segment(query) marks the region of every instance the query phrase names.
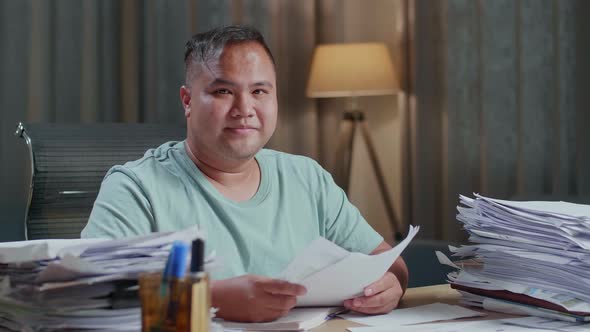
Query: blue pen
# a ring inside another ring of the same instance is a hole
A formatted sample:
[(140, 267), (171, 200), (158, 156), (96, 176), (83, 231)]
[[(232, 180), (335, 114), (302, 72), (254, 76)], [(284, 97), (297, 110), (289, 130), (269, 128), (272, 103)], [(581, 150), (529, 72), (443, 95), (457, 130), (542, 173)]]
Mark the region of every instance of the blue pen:
[(171, 254), (172, 258), (169, 270), (165, 272), (168, 278), (174, 278), (178, 279), (183, 278), (186, 272), (187, 265), (188, 249), (188, 244), (184, 242), (180, 241), (175, 241), (171, 250)]
[(169, 253), (164, 270), (162, 276), (160, 286), (160, 296), (161, 298), (165, 298), (167, 296), (168, 292), (168, 284), (170, 275), (171, 267), (173, 263), (174, 260), (173, 256), (175, 251), (174, 246), (174, 244)]
[(325, 320), (330, 320), (337, 317), (337, 316), (348, 313), (351, 310), (347, 309), (340, 309), (336, 311), (327, 315), (325, 318)]
[(170, 330), (174, 331), (176, 326), (176, 317), (178, 306), (179, 294), (178, 289), (180, 280), (183, 278), (186, 272), (187, 264), (188, 246), (186, 243), (179, 241), (175, 241), (171, 249), (162, 279), (163, 289), (160, 295), (164, 294), (164, 298), (168, 293), (170, 296), (168, 306), (161, 330)]

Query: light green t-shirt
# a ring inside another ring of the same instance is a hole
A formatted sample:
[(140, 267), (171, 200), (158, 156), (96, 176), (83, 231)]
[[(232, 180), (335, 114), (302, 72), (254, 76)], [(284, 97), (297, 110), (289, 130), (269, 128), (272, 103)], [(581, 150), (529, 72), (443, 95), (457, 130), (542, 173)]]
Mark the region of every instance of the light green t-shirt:
[(208, 255), (214, 249), (222, 267), (212, 272), (212, 278), (223, 279), (249, 273), (273, 277), (278, 275), (299, 252), (320, 235), (350, 251), (368, 253), (374, 250), (383, 239), (364, 219), (359, 212), (348, 200), (345, 194), (334, 182), (330, 174), (310, 158), (264, 149), (255, 156), (261, 171), (261, 180), (257, 193), (248, 201), (236, 202), (226, 198), (218, 192), (188, 156), (183, 142), (168, 142), (155, 149), (148, 150), (143, 158), (110, 169), (103, 181), (87, 225), (82, 232), (82, 238), (97, 237), (118, 238), (161, 231), (181, 230), (197, 224), (206, 234), (206, 251)]

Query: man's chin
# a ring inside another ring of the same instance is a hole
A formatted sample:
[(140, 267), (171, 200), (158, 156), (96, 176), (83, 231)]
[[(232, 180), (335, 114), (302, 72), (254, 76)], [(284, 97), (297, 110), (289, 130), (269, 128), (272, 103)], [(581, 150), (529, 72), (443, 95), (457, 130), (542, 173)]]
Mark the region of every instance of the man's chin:
[(222, 145), (223, 153), (228, 159), (241, 160), (245, 160), (252, 159), (264, 146), (268, 140), (264, 141), (260, 139), (254, 140), (227, 141)]
[(254, 157), (262, 148), (263, 147), (258, 148), (250, 147), (246, 148), (242, 148), (238, 149), (234, 148), (228, 149), (225, 152), (226, 157), (230, 159), (239, 160), (248, 160), (254, 158)]

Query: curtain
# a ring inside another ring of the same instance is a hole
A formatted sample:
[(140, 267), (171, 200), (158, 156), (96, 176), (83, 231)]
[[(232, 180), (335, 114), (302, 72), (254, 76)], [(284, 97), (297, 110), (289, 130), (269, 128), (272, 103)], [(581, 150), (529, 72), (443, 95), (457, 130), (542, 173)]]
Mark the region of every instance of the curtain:
[(543, 199), (576, 201), (590, 203), (590, 153), (586, 147), (590, 134), (586, 127), (590, 124), (590, 95), (585, 91), (590, 82), (590, 24), (584, 15), (590, 8), (588, 1), (578, 0), (555, 1), (551, 0), (503, 0), (485, 1), (457, 0), (437, 1), (413, 0), (411, 61), (411, 157), (412, 168), (411, 202), (411, 222), (422, 224), (428, 237), (457, 241), (464, 241), (464, 234), (455, 218), (459, 194), (471, 195), (475, 192), (499, 198), (533, 200)]
[[(590, 155), (584, 147), (589, 140), (590, 96), (584, 89), (590, 85), (590, 22), (583, 17), (590, 5), (586, 0), (373, 0), (369, 2), (353, 0), (147, 0), (0, 0), (0, 141), (0, 204), (2, 209), (0, 241), (20, 238), (25, 205), (24, 144), (12, 135), (18, 121), (86, 123), (123, 122), (179, 123), (185, 120), (177, 92), (184, 79), (183, 62), (184, 43), (193, 33), (224, 24), (238, 23), (254, 25), (263, 32), (278, 62), (279, 123), (269, 147), (314, 158), (331, 172), (337, 162), (333, 158), (344, 101), (339, 99), (315, 100), (306, 98), (304, 92), (313, 47), (319, 43), (381, 41), (388, 45), (404, 91), (397, 96), (361, 98), (398, 217), (405, 222), (422, 226), (421, 237), (460, 241), (465, 238), (454, 217), (459, 195), (477, 192), (500, 198), (583, 200), (590, 195)], [(383, 205), (363, 147), (357, 143), (350, 197), (372, 225), (388, 239), (389, 231)]]
[(0, 70), (3, 74), (0, 79), (0, 181), (2, 185), (0, 200), (2, 209), (0, 241), (21, 239), (26, 197), (26, 156), (23, 142), (12, 135), (19, 121), (32, 122), (84, 123), (113, 122), (180, 123), (185, 121), (179, 98), (179, 88), (184, 82), (184, 44), (192, 34), (218, 26), (237, 23), (253, 25), (262, 32), (275, 56), (278, 67), (279, 116), (278, 128), (268, 147), (317, 158), (318, 132), (315, 102), (304, 97), (307, 71), (315, 42), (315, 1), (259, 0), (186, 0), (178, 1), (156, 0), (0, 0)]

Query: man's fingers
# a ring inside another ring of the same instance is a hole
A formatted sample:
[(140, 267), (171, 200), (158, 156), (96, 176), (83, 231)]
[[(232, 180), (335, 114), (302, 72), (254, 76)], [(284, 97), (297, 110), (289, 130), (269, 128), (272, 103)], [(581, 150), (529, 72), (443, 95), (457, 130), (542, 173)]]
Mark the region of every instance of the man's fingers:
[(346, 308), (356, 312), (366, 314), (384, 314), (388, 313), (393, 309), (396, 307), (393, 304), (381, 307), (359, 307), (361, 308), (353, 307), (348, 307)]
[(397, 304), (397, 303), (401, 297), (401, 292), (397, 292), (396, 288), (390, 288), (376, 295), (367, 297), (359, 297), (351, 300), (350, 304), (355, 308), (373, 308), (386, 306), (389, 304)]
[(286, 316), (290, 311), (290, 309), (277, 309), (271, 308), (270, 307), (269, 312), (275, 319), (281, 317)]
[(385, 290), (396, 286), (399, 282), (394, 274), (388, 271), (381, 278), (375, 282), (364, 288), (364, 296), (371, 296), (379, 293)]
[(263, 305), (267, 308), (272, 310), (281, 311), (287, 311), (291, 309), (296, 305), (297, 301), (295, 296), (284, 295), (276, 294), (269, 294), (264, 297)]
[[(400, 296), (396, 295), (396, 290), (391, 289), (372, 297), (363, 297), (344, 301), (344, 306), (348, 309), (352, 310), (356, 312), (367, 314), (384, 314), (389, 312), (393, 309), (398, 306), (399, 302)], [(363, 302), (359, 305), (358, 304), (359, 302)]]
[(281, 317), (286, 316), (289, 312), (289, 310), (284, 310), (271, 308), (267, 308), (264, 312), (259, 315), (252, 318), (252, 322), (270, 322), (275, 320)]
[(300, 296), (305, 294), (306, 290), (304, 286), (297, 284), (292, 283), (282, 280), (273, 279), (269, 279), (261, 284), (263, 290), (269, 293), (273, 294), (277, 294), (293, 296)]
[(276, 310), (268, 309), (263, 315), (259, 317), (256, 322), (269, 322), (274, 321), (282, 317), (286, 316), (289, 312), (289, 310)]

